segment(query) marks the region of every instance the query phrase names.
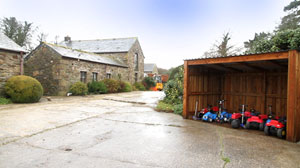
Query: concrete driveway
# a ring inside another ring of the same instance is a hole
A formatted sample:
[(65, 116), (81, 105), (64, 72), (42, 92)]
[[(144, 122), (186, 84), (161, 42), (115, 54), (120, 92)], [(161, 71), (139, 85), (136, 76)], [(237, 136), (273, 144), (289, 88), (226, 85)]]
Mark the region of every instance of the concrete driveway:
[[(207, 167), (211, 168), (230, 167), (300, 167), (300, 145), (275, 138), (265, 136), (259, 131), (238, 130), (217, 126), (212, 124), (187, 120), (183, 120), (181, 116), (169, 113), (155, 112), (153, 108), (156, 102), (163, 97), (163, 92), (132, 92), (130, 93), (115, 94), (81, 97), (55, 97), (49, 102), (45, 101), (35, 104), (24, 104), (0, 106), (0, 167), (26, 167), (30, 168), (37, 167), (86, 167), (126, 167), (130, 168), (139, 167)], [(227, 165), (225, 161), (230, 161)]]

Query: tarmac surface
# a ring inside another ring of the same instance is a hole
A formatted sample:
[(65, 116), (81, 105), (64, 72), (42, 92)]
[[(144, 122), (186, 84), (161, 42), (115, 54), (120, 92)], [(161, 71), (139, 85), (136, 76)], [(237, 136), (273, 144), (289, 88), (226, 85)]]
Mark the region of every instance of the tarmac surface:
[(0, 168), (31, 168), (40, 167), (44, 168), (69, 167), (81, 168), (100, 167), (117, 168), (153, 167), (164, 168), (185, 167), (189, 168), (198, 167), (218, 168), (225, 167), (252, 167), (259, 168), (276, 167), (295, 168), (300, 167), (300, 145), (273, 137), (265, 136), (262, 132), (228, 128), (214, 124), (182, 119), (181, 116), (170, 113), (157, 112), (153, 108), (159, 99), (163, 98), (163, 92), (152, 92), (137, 92), (79, 97), (52, 97), (50, 102), (44, 98), (40, 103), (32, 104), (13, 104), (0, 106)]

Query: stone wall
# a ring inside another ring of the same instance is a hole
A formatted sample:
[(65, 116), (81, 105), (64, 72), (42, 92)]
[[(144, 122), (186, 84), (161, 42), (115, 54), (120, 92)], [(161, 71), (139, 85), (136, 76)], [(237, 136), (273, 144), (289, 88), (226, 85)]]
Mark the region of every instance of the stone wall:
[(128, 81), (128, 68), (102, 64), (91, 62), (74, 60), (74, 59), (63, 58), (60, 62), (59, 70), (60, 72), (60, 80), (59, 95), (61, 95), (65, 94), (73, 83), (80, 81), (80, 72), (83, 71), (87, 72), (87, 76), (86, 83), (91, 82), (92, 82), (92, 74), (93, 72), (98, 73), (98, 81), (105, 79), (107, 73), (110, 73), (112, 78), (115, 79), (120, 79), (124, 81)]
[(10, 76), (20, 75), (21, 56), (20, 53), (16, 52), (13, 52), (4, 50), (0, 50), (0, 94), (3, 94), (3, 87), (8, 78), (12, 77)]
[[(127, 53), (97, 53), (100, 55), (110, 57), (114, 59), (120, 60), (124, 62), (124, 63), (128, 65), (128, 73), (127, 77), (129, 78), (126, 80), (133, 84), (134, 82), (135, 84), (135, 73), (139, 74), (138, 75), (138, 82), (140, 82), (143, 80), (144, 76), (144, 56), (140, 45), (138, 40), (137, 39), (135, 43), (132, 47)], [(138, 71), (135, 71), (134, 58), (134, 57), (137, 52), (138, 56), (139, 64), (138, 68), (139, 67)]]
[[(138, 75), (138, 79), (137, 82), (141, 82), (143, 80), (144, 76), (144, 55), (142, 51), (141, 47), (138, 40), (137, 39), (135, 43), (132, 47), (128, 53), (128, 60), (129, 74), (130, 82), (133, 83), (135, 82), (135, 73), (139, 74)], [(138, 56), (138, 67), (139, 67), (138, 71), (135, 70), (134, 59), (134, 57), (137, 52)]]
[(25, 59), (24, 66), (24, 71), (25, 75), (26, 75), (36, 78), (42, 85), (44, 89), (44, 95), (58, 95), (59, 87), (59, 81), (61, 78), (59, 75), (60, 71), (59, 73), (58, 69), (61, 58), (61, 56), (59, 55), (53, 50), (47, 47), (46, 45), (42, 44), (31, 53), (30, 56)]

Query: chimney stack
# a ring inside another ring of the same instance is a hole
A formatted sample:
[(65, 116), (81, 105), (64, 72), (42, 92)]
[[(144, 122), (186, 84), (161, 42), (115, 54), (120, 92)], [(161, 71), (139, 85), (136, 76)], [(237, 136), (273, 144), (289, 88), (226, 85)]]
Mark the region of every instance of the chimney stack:
[(67, 36), (65, 38), (64, 36), (64, 41), (69, 43), (70, 41), (71, 43), (71, 37)]

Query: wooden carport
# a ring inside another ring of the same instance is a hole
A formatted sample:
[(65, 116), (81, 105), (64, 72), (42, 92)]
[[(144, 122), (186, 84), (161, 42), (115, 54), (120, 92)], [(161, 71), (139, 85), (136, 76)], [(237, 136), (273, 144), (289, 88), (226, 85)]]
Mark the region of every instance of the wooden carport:
[(196, 101), (198, 101), (198, 109), (203, 108), (210, 104), (216, 105), (218, 99), (226, 99), (225, 106), (230, 113), (237, 112), (240, 104), (247, 104), (249, 108), (254, 108), (264, 114), (268, 114), (267, 105), (272, 105), (273, 112), (278, 116), (287, 116), (287, 140), (294, 142), (300, 141), (300, 55), (298, 51), (294, 50), (288, 51), (234, 56), (210, 58), (203, 58), (188, 60), (184, 60), (184, 85), (183, 108), (183, 118), (189, 119), (194, 115)]

